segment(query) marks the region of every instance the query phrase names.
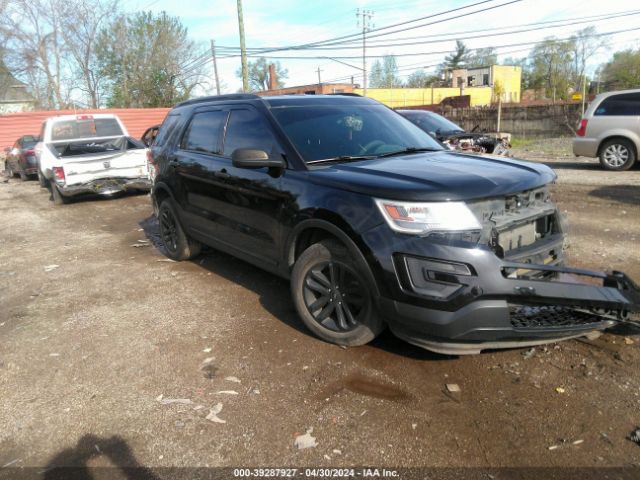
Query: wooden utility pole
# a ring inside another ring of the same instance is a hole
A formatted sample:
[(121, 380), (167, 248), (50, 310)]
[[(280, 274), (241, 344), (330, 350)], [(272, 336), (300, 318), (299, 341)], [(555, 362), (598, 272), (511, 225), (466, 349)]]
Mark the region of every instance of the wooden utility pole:
[(211, 50), (213, 63), (215, 80), (217, 95), (220, 95), (220, 85), (218, 72), (216, 55), (215, 46), (215, 41), (211, 39)]
[(321, 86), (321, 71), (322, 71), (319, 66), (317, 69), (318, 81), (318, 86)]
[(586, 96), (586, 74), (583, 74), (583, 78), (582, 95), (582, 117), (584, 117)]
[(249, 91), (248, 71), (245, 38), (244, 25), (243, 21), (242, 0), (237, 0), (237, 7), (238, 21), (240, 41), (242, 73), (243, 89), (244, 93)]
[(366, 10), (364, 9), (361, 11), (357, 8), (356, 15), (359, 25), (361, 22), (362, 30), (362, 55), (363, 87), (363, 93), (365, 97), (367, 94), (367, 75), (366, 52), (366, 35), (367, 31), (371, 28), (371, 20), (374, 14), (373, 10)]

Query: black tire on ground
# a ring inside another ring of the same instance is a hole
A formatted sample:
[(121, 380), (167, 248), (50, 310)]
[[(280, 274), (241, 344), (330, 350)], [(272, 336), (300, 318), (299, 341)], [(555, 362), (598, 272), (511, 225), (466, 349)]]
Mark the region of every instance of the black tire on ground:
[(54, 205), (61, 205), (69, 203), (70, 199), (67, 197), (61, 194), (54, 182), (50, 182), (51, 194)]
[(38, 167), (37, 175), (39, 186), (44, 189), (48, 187), (48, 182), (47, 180), (40, 171)]
[(158, 217), (160, 228), (160, 234), (168, 257), (174, 260), (179, 261), (188, 260), (197, 256), (201, 250), (201, 244), (188, 236), (180, 223), (171, 199), (165, 199), (161, 204), (158, 211)]
[(13, 178), (15, 177), (15, 173), (8, 162), (6, 164), (6, 174), (8, 178)]
[(375, 291), (364, 270), (368, 266), (359, 264), (345, 245), (336, 240), (328, 239), (310, 246), (298, 258), (293, 268), (291, 279), (291, 290), (293, 302), (300, 317), (309, 330), (325, 341), (346, 346), (357, 346), (366, 344), (374, 339), (384, 330), (385, 324), (376, 310), (372, 293)]
[(23, 171), (20, 171), (19, 174), (21, 181), (27, 181), (29, 180), (29, 176)]
[(600, 149), (599, 157), (601, 165), (604, 169), (614, 171), (624, 171), (630, 169), (636, 161), (636, 153), (635, 148), (631, 141), (623, 138), (614, 138), (604, 143)]

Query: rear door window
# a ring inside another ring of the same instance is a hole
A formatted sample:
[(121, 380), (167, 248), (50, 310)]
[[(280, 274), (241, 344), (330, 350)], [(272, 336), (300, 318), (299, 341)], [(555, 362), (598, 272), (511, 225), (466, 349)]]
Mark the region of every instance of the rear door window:
[(239, 148), (245, 148), (262, 150), (268, 153), (272, 152), (276, 146), (276, 142), (269, 126), (263, 117), (256, 110), (243, 109), (231, 111), (226, 131), (224, 145), (224, 155), (228, 157), (232, 155), (233, 151)]
[(640, 93), (630, 93), (626, 94), (613, 95), (604, 99), (597, 108), (594, 113), (595, 116), (640, 116)]
[(221, 154), (221, 139), (223, 128), (226, 122), (227, 112), (218, 110), (216, 111), (207, 111), (195, 113), (182, 139), (181, 148), (186, 150), (209, 154)]

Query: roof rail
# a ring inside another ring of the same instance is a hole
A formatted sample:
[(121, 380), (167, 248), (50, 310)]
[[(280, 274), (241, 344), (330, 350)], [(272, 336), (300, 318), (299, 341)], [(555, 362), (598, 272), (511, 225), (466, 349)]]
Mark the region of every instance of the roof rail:
[(361, 95), (356, 93), (342, 92), (339, 92), (335, 93), (330, 93), (326, 95), (333, 95), (348, 96), (361, 97)]
[(192, 99), (177, 103), (174, 107), (176, 107), (201, 103), (220, 100), (241, 100), (260, 99), (261, 97), (257, 95), (253, 94), (223, 94), (225, 95), (210, 96), (200, 97)]

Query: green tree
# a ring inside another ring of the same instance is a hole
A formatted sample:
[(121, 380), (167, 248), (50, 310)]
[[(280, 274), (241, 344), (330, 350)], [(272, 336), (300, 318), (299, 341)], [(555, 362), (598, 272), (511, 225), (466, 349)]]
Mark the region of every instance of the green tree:
[(391, 55), (385, 55), (382, 59), (382, 61), (376, 60), (373, 65), (371, 71), (369, 84), (371, 88), (392, 88), (401, 86), (402, 83), (398, 76), (398, 68), (395, 56)]
[(559, 41), (554, 38), (548, 38), (535, 45), (530, 55), (531, 69), (531, 87), (536, 88), (544, 88), (547, 97), (554, 99), (565, 99), (569, 97), (571, 87), (573, 86), (575, 78), (573, 58), (573, 51), (574, 47), (572, 41)]
[[(264, 57), (261, 57), (256, 60), (248, 63), (248, 74), (250, 91), (264, 91), (269, 90), (269, 64)], [(288, 70), (281, 67), (280, 62), (275, 62), (274, 64), (276, 75), (276, 85), (278, 89), (284, 87), (284, 79), (288, 79)], [(242, 71), (240, 67), (236, 72), (237, 78), (242, 78)]]
[(140, 12), (127, 16), (118, 16), (105, 28), (99, 34), (95, 51), (101, 74), (107, 79), (108, 98), (107, 105), (115, 107), (155, 107), (170, 106), (189, 97), (193, 89), (202, 82), (202, 73), (200, 64), (201, 56), (196, 51), (196, 44), (188, 38), (188, 32), (179, 19), (165, 13)]
[(635, 50), (630, 49), (616, 52), (615, 52), (611, 60), (603, 66), (602, 77), (608, 89), (619, 89), (640, 88), (640, 49)]
[(464, 67), (468, 59), (470, 53), (466, 45), (460, 40), (456, 40), (456, 44), (455, 51), (445, 57), (443, 65), (443, 69), (458, 69)]
[(473, 50), (468, 55), (465, 64), (466, 68), (482, 67), (497, 64), (497, 53), (493, 47), (489, 47), (485, 48), (480, 48)]
[(405, 86), (409, 88), (424, 88), (429, 87), (439, 82), (439, 76), (432, 74), (427, 74), (424, 70), (420, 69), (410, 74), (406, 81)]

